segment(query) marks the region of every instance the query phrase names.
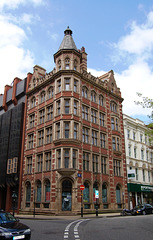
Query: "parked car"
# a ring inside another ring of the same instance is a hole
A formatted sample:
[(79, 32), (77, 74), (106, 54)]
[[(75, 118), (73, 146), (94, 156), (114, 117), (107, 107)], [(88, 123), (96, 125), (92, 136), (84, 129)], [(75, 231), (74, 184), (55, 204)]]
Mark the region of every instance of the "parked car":
[(13, 240), (20, 240), (18, 239), (30, 240), (31, 236), (31, 231), (28, 226), (25, 225), (20, 222), (14, 216), (9, 213), (2, 210), (0, 210), (0, 240), (4, 239)]
[(127, 209), (123, 209), (120, 214), (122, 216), (132, 215), (131, 214), (131, 210)]
[(131, 210), (131, 214), (134, 215), (140, 215), (153, 214), (153, 206), (149, 204), (143, 204), (141, 205), (136, 206)]

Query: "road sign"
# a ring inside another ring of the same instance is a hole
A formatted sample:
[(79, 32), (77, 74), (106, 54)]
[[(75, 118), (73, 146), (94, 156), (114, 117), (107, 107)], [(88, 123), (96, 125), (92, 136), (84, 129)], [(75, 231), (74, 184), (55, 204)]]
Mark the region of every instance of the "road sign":
[(80, 190), (84, 191), (83, 190), (85, 189), (85, 186), (84, 185), (80, 185)]

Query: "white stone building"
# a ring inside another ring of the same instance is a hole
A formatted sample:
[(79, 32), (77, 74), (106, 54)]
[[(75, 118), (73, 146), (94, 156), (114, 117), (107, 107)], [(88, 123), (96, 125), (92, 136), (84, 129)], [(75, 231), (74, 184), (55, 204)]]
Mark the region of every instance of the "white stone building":
[(146, 125), (142, 121), (138, 119), (134, 119), (125, 114), (123, 115), (124, 129), (125, 141), (126, 157), (128, 180), (128, 190), (129, 208), (133, 208), (134, 206), (139, 204), (148, 203), (153, 204), (153, 145), (150, 144), (149, 139), (146, 133), (147, 129)]

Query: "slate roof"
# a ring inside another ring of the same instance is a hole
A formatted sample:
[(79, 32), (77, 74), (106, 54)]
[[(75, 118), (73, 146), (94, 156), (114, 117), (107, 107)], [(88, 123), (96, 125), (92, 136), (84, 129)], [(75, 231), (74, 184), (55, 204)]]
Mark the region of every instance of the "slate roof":
[(73, 49), (77, 50), (77, 48), (74, 41), (72, 37), (72, 30), (68, 29), (70, 28), (68, 26), (67, 28), (64, 32), (65, 35), (63, 40), (60, 46), (58, 51), (64, 49)]

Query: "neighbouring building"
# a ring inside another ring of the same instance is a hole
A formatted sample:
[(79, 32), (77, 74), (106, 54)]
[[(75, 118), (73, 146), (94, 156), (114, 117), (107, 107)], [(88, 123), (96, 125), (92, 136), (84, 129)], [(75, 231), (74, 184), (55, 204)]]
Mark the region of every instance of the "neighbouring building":
[[(54, 55), (55, 68), (47, 74), (45, 69), (36, 65), (34, 68), (33, 75), (27, 91), (27, 110), (23, 168), (22, 188), (21, 197), (22, 198), (21, 207), (21, 212), (33, 212), (35, 208), (36, 213), (49, 213), (57, 214), (65, 211), (69, 211), (73, 213), (79, 213), (81, 206), (81, 202), (86, 211), (94, 210), (96, 205), (102, 210), (108, 210), (121, 209), (128, 203), (127, 180), (125, 148), (122, 107), (122, 99), (120, 90), (117, 86), (112, 70), (100, 77), (94, 77), (87, 70), (87, 54), (84, 47), (78, 50), (72, 37), (72, 32), (68, 27), (64, 32), (64, 38), (58, 50)], [(83, 198), (83, 203), (81, 200), (81, 194), (80, 185), (84, 185)]]
[(136, 205), (140, 204), (147, 203), (153, 204), (153, 148), (150, 143), (149, 138), (147, 135), (148, 128), (146, 126), (142, 121), (138, 119), (134, 119), (124, 114), (123, 116), (125, 137), (126, 151), (127, 170), (128, 178), (128, 187), (129, 203), (129, 207), (132, 208)]
[(5, 86), (4, 93), (0, 95), (0, 208), (9, 211), (12, 209), (13, 204), (12, 200), (12, 195), (16, 197), (14, 198), (15, 202), (15, 208), (19, 208), (21, 200), (19, 192), (20, 192), (21, 182), (20, 170), (22, 170), (21, 156), (23, 153), (22, 142), (22, 138), (24, 131), (24, 123), (26, 111), (26, 89), (28, 85), (31, 78), (31, 74), (29, 73), (26, 78), (22, 80), (18, 78), (15, 78), (11, 86), (7, 85)]

